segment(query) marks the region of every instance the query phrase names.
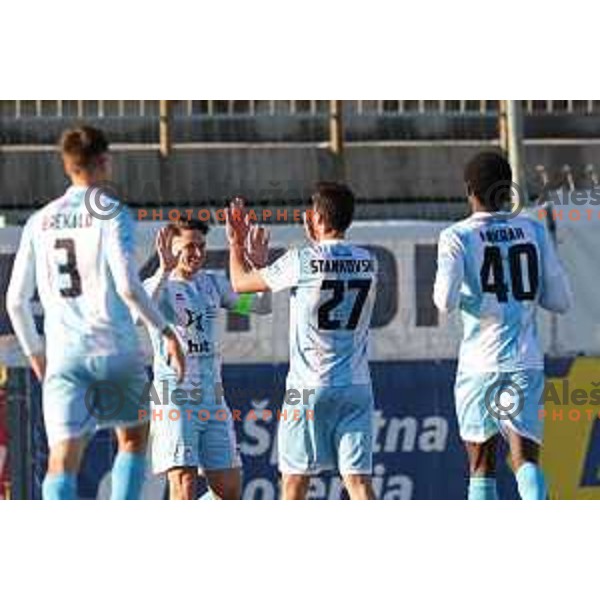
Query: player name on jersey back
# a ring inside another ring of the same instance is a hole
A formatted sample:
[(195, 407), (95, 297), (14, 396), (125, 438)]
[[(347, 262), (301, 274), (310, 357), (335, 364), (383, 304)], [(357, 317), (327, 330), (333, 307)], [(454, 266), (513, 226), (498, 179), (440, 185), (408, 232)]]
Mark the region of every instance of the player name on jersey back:
[(491, 227), (493, 228), (485, 229), (478, 232), (482, 242), (493, 244), (504, 242), (509, 242), (527, 239), (522, 227)]
[(43, 215), (41, 226), (42, 232), (51, 229), (56, 230), (90, 228), (93, 224), (93, 216), (87, 212), (83, 213), (80, 211), (70, 212), (61, 212), (53, 214), (49, 214)]
[(320, 273), (375, 273), (375, 262), (371, 259), (363, 259), (359, 260), (353, 259), (312, 259), (310, 264), (313, 274)]

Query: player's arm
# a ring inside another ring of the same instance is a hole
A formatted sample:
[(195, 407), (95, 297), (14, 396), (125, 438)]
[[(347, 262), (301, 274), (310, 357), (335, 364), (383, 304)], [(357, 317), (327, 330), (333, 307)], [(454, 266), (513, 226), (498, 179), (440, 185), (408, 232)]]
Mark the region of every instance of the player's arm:
[[(173, 227), (167, 226), (158, 231), (155, 242), (155, 246), (159, 259), (159, 266), (156, 272), (150, 277), (144, 280), (143, 285), (146, 292), (154, 302), (158, 304), (167, 281), (172, 271), (176, 268), (179, 258), (179, 254), (174, 254), (172, 251)], [(143, 324), (139, 314), (133, 313), (136, 324)]]
[(244, 245), (230, 244), (230, 271), (231, 283), (234, 290), (239, 293), (248, 293), (269, 291), (269, 288), (261, 273), (247, 264), (245, 260), (245, 256)]
[(570, 309), (573, 303), (573, 295), (567, 274), (560, 261), (554, 245), (545, 229), (544, 229), (541, 246), (541, 265), (542, 269), (541, 280), (541, 290), (539, 302), (540, 306), (547, 310), (558, 313), (565, 313)]
[(19, 247), (14, 263), (6, 300), (6, 307), (12, 323), (13, 328), (25, 355), (28, 359), (33, 370), (40, 381), (44, 378), (46, 361), (43, 341), (36, 328), (32, 308), (32, 300), (36, 291), (35, 254), (31, 232), (31, 227), (29, 223), (24, 227)]
[(271, 295), (265, 292), (251, 293), (238, 293), (234, 291), (227, 277), (223, 276), (217, 278), (217, 285), (219, 290), (221, 301), (221, 307), (227, 309), (236, 314), (246, 316), (252, 313), (260, 315), (271, 314), (272, 308)]
[(433, 301), (440, 312), (447, 313), (457, 308), (460, 301), (460, 292), (464, 276), (464, 248), (458, 236), (450, 230), (446, 230), (441, 233), (438, 246), (437, 271), (434, 286)]
[(156, 328), (162, 333), (167, 342), (167, 351), (180, 380), (184, 378), (185, 368), (185, 360), (183, 350), (174, 330), (170, 327), (154, 302), (149, 296), (141, 283), (137, 270), (134, 257), (133, 223), (127, 211), (123, 210), (120, 214), (109, 222), (107, 230), (108, 237), (106, 247), (108, 263), (114, 280), (117, 292), (122, 299), (127, 305), (133, 315), (138, 315), (147, 326)]
[(236, 217), (236, 212), (230, 208), (226, 210), (226, 228), (230, 251), (230, 270), (231, 284), (235, 292), (242, 293), (262, 292), (270, 290), (260, 271), (246, 259), (246, 246), (249, 240), (249, 225), (247, 221)]

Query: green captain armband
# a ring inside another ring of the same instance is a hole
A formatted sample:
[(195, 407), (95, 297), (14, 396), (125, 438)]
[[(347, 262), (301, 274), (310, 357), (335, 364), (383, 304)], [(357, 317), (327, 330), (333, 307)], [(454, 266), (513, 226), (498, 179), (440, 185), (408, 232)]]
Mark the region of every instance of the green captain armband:
[(255, 294), (251, 293), (243, 293), (239, 296), (238, 300), (232, 309), (232, 312), (242, 316), (246, 316), (250, 314), (254, 300)]

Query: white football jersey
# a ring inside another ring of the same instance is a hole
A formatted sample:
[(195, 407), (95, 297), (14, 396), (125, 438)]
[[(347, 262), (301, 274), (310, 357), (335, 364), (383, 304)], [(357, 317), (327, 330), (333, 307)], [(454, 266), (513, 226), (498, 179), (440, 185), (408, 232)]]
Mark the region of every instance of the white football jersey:
[(259, 272), (273, 292), (291, 289), (290, 308), (290, 369), (288, 377), (288, 385), (340, 386), (369, 384), (368, 346), (369, 332), (376, 289), (377, 263), (369, 251), (342, 240), (329, 240), (299, 249), (292, 249), (274, 263)]
[(460, 351), (459, 368), (480, 372), (512, 371), (522, 369), (540, 369), (544, 368), (543, 353), (538, 337), (536, 322), (536, 310), (538, 306), (557, 312), (565, 312), (571, 304), (571, 294), (567, 279), (544, 225), (527, 216), (510, 217), (507, 213), (493, 213), (477, 212), (468, 218), (444, 230), (441, 234), (438, 247), (438, 267), (434, 292), (434, 302), (442, 312), (460, 308), (464, 327), (464, 333)]
[[(186, 382), (200, 381), (205, 385), (211, 385), (221, 381), (221, 354), (219, 346), (219, 320), (222, 309), (231, 309), (236, 306), (239, 296), (232, 289), (229, 281), (224, 275), (211, 271), (200, 271), (190, 280), (182, 279), (173, 272), (159, 285), (161, 276), (159, 272), (144, 282), (145, 290), (153, 296), (162, 313), (170, 324), (174, 326), (182, 342), (186, 357)], [(154, 379), (159, 380), (175, 377), (175, 372), (168, 362), (163, 339), (156, 330), (150, 330), (154, 353)]]
[(130, 311), (117, 291), (119, 287), (126, 288), (137, 278), (134, 259), (134, 223), (125, 208), (114, 218), (104, 220), (92, 217), (85, 204), (85, 195), (88, 188), (72, 186), (62, 196), (34, 214), (25, 225), (13, 270), (9, 292), (9, 305), (13, 307), (13, 325), (26, 354), (40, 353), (42, 343), (26, 310), (19, 312), (18, 307), (31, 300), (36, 290), (44, 310), (44, 330), (46, 341), (46, 352), (50, 360), (55, 353), (63, 355), (106, 355), (138, 352), (138, 339)]

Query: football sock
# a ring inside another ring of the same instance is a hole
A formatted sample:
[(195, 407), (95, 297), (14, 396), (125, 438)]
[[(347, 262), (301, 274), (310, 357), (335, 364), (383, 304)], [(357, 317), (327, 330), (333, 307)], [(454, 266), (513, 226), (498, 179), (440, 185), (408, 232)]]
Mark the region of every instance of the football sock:
[(495, 477), (491, 477), (471, 476), (469, 481), (468, 500), (498, 500), (496, 481)]
[(47, 474), (43, 482), (42, 489), (42, 496), (44, 500), (75, 500), (77, 496), (77, 480), (75, 474), (66, 473)]
[(146, 459), (145, 454), (129, 452), (119, 452), (115, 459), (112, 471), (112, 485), (111, 500), (136, 500), (140, 499), (145, 476)]
[(516, 477), (519, 493), (523, 500), (543, 500), (547, 499), (547, 489), (544, 476), (538, 465), (530, 462), (526, 462), (516, 471)]

